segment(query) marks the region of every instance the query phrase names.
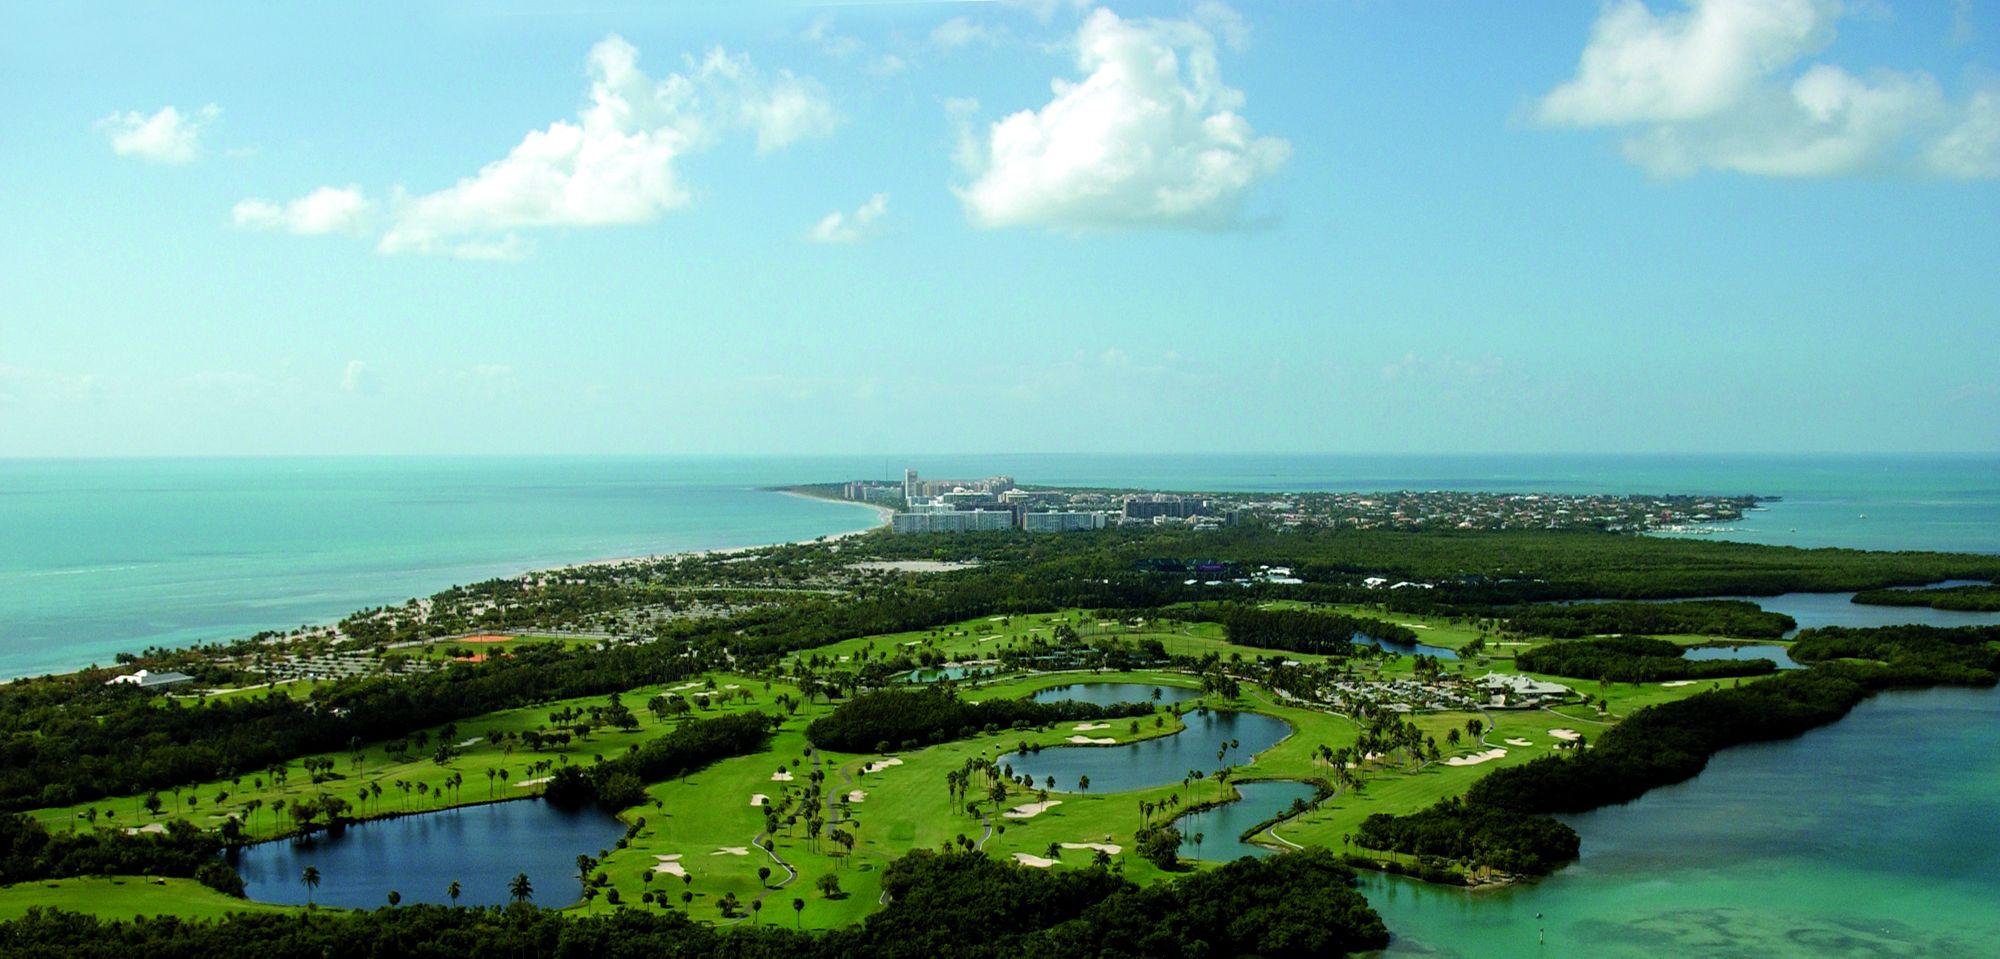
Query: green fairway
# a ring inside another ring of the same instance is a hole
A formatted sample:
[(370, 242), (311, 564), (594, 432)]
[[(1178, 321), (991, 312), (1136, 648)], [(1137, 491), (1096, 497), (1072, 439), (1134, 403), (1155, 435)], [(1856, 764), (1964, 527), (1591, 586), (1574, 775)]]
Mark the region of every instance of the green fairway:
[(21, 883), (0, 888), (0, 922), (18, 918), (32, 908), (58, 908), (108, 919), (127, 919), (139, 916), (173, 916), (188, 919), (211, 919), (237, 912), (277, 913), (298, 911), (298, 907), (268, 904), (228, 896), (188, 879), (120, 876), (116, 877), (86, 877)]

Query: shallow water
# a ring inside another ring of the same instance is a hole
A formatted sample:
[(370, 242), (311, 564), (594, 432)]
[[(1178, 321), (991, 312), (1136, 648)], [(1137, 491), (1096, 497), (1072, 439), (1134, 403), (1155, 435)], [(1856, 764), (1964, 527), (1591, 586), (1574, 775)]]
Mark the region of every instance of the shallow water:
[(1619, 959), (1665, 956), (1878, 959), (1992, 957), (2000, 931), (2000, 744), (2000, 691), (1946, 689), (1882, 694), (1864, 703), (1844, 720), (1792, 740), (1725, 750), (1695, 780), (1651, 792), (1633, 803), (1568, 818), (1583, 837), (1582, 860), (1541, 883), (1513, 889), (1466, 891), (1370, 874), (1363, 888), (1397, 937), (1388, 956), (1511, 957), (1589, 956)]
[(308, 900), (302, 877), (305, 867), (317, 867), (322, 881), (310, 898), (320, 905), (367, 908), (384, 905), (391, 889), (399, 892), (403, 902), (450, 903), (446, 890), (454, 880), (462, 885), (461, 905), (498, 905), (510, 902), (509, 885), (516, 873), (529, 875), (537, 905), (560, 906), (573, 902), (581, 895), (574, 862), (579, 853), (594, 856), (615, 844), (626, 828), (614, 817), (595, 808), (564, 810), (538, 800), (516, 800), (366, 822), (302, 842), (286, 838), (252, 845), (229, 855), (244, 879), (248, 897), (259, 901), (302, 904)]

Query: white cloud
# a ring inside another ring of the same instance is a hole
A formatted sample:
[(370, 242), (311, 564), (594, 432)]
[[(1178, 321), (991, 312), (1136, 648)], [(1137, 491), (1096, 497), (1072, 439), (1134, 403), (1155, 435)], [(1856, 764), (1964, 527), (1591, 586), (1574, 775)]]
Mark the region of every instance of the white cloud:
[(1617, 0), (1599, 16), (1573, 77), (1538, 102), (1535, 118), (1547, 125), (1614, 128), (1626, 132), (1620, 149), (1630, 161), (1659, 176), (1685, 176), (1707, 168), (1767, 176), (1809, 177), (1903, 170), (1957, 177), (1993, 176), (1997, 145), (1981, 134), (1981, 108), (1993, 98), (1982, 92), (1963, 104), (1954, 104), (1926, 72), (1876, 71), (1863, 78), (1831, 63), (1800, 63), (1830, 43), (1844, 8), (1837, 0), (1690, 0), (1685, 10), (1657, 15), (1641, 0)]
[(965, 16), (955, 16), (937, 25), (932, 31), (929, 38), (933, 45), (942, 49), (951, 50), (977, 43), (991, 44), (997, 42), (1000, 37), (1000, 30), (982, 23), (977, 23)]
[(98, 121), (96, 127), (107, 135), (115, 153), (157, 163), (186, 164), (201, 156), (200, 132), (221, 114), (219, 106), (210, 104), (191, 115), (184, 115), (169, 104), (150, 116), (135, 111), (111, 114)]
[(980, 137), (968, 130), (959, 158), (973, 182), (957, 191), (972, 221), (983, 227), (1034, 226), (1079, 230), (1143, 226), (1223, 226), (1234, 223), (1248, 190), (1283, 165), (1291, 150), (1285, 139), (1258, 135), (1238, 113), (1244, 102), (1243, 94), (1221, 82), (1214, 35), (1194, 21), (1126, 20), (1100, 8), (1087, 17), (1073, 41), (1081, 80), (1055, 79), (1051, 101), (1038, 110), (1018, 112), (994, 124)]
[(515, 230), (544, 227), (587, 227), (648, 222), (689, 202), (691, 195), (676, 166), (682, 156), (711, 146), (726, 129), (752, 131), (760, 154), (830, 133), (838, 118), (819, 83), (784, 70), (767, 77), (745, 57), (714, 49), (700, 61), (688, 60), (687, 70), (656, 81), (638, 69), (638, 49), (614, 35), (593, 47), (586, 61), (591, 83), (587, 104), (574, 121), (564, 120), (527, 134), (507, 155), (443, 190), (416, 196), (399, 195), (390, 226), (377, 245), (384, 253), (435, 253), (474, 259), (517, 259), (529, 248)]
[(802, 38), (816, 45), (825, 55), (838, 59), (844, 59), (862, 51), (866, 47), (858, 38), (840, 33), (834, 27), (832, 14), (823, 14), (814, 20), (802, 34)]
[(102, 385), (97, 377), (91, 374), (74, 374), (48, 370), (19, 367), (0, 363), (0, 407), (37, 402), (66, 402), (92, 399), (102, 393)]
[(853, 244), (873, 234), (875, 225), (886, 212), (889, 198), (887, 193), (877, 193), (852, 212), (834, 211), (819, 220), (808, 233), (808, 240), (819, 243)]
[(1603, 11), (1581, 56), (1576, 76), (1543, 98), (1537, 114), (1544, 122), (1585, 126), (1645, 122), (1689, 121), (1710, 117), (1733, 106), (1770, 73), (1827, 44), (1840, 9), (1834, 0), (1697, 0), (1686, 12), (1657, 16), (1640, 0), (1618, 0)]
[(1943, 175), (1963, 179), (2000, 177), (2000, 91), (1986, 90), (1972, 96), (1960, 122), (1932, 144), (1925, 158), (1934, 170)]
[(341, 233), (359, 235), (365, 231), (371, 205), (359, 187), (349, 186), (344, 188), (322, 187), (284, 204), (253, 198), (240, 201), (232, 210), (233, 223), (240, 228), (263, 230), (279, 230), (302, 235)]
[(357, 394), (373, 394), (379, 391), (379, 379), (364, 361), (356, 359), (348, 362), (344, 370), (341, 382), (341, 389), (345, 392)]

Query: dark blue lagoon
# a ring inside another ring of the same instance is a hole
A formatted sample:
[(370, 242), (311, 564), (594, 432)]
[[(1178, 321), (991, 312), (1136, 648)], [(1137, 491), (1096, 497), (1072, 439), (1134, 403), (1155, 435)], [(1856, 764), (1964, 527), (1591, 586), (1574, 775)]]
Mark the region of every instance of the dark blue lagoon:
[[(1273, 849), (1241, 840), (1244, 832), (1289, 810), (1295, 800), (1311, 800), (1317, 792), (1312, 784), (1287, 779), (1236, 784), (1240, 799), (1183, 816), (1174, 822), (1184, 838), (1178, 854), (1185, 858), (1227, 862), (1245, 856), (1262, 857), (1271, 853)], [(1194, 840), (1197, 833), (1202, 837), (1199, 843)]]
[(509, 885), (515, 874), (527, 873), (535, 891), (534, 902), (548, 906), (566, 905), (579, 897), (575, 859), (611, 848), (625, 832), (621, 821), (593, 807), (569, 811), (539, 800), (518, 800), (353, 824), (336, 834), (319, 833), (307, 840), (282, 839), (256, 844), (230, 854), (252, 900), (303, 905), (308, 897), (301, 878), (306, 867), (317, 868), (321, 880), (311, 899), (321, 905), (360, 908), (383, 906), (391, 890), (399, 892), (404, 902), (450, 903), (447, 890), (453, 881), (462, 884), (462, 905), (498, 905), (510, 902)]
[[(1129, 702), (1146, 702), (1177, 703), (1199, 698), (1202, 694), (1200, 690), (1176, 686), (1123, 682), (1082, 682), (1040, 690), (1033, 695), (1034, 700), (1040, 702), (1074, 701), (1105, 705)], [(1156, 689), (1160, 694), (1158, 701), (1153, 698)]]
[[(1285, 738), (1292, 730), (1284, 721), (1260, 714), (1203, 709), (1182, 716), (1186, 729), (1176, 734), (1115, 746), (1076, 745), (1045, 748), (1038, 752), (1012, 753), (999, 757), (998, 763), (1012, 766), (1015, 775), (1031, 775), (1039, 785), (1053, 776), (1057, 790), (1076, 791), (1081, 777), (1089, 776), (1089, 792), (1121, 792), (1179, 783), (1192, 769), (1211, 773), (1224, 765), (1239, 766)], [(1125, 721), (1115, 720), (1109, 733), (1125, 734)]]

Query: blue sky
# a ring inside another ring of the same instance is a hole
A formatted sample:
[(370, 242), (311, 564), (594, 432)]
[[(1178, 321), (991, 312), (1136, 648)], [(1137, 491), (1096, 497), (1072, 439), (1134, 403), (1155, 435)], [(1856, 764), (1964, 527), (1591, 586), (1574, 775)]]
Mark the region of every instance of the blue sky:
[(388, 5), (334, 12), (197, 5), (9, 5), (0, 27), (0, 456), (397, 452), (1616, 451), (2000, 450), (2000, 10), (1967, 4), (1806, 0), (1512, 4), (1291, 3), (1044, 3)]

